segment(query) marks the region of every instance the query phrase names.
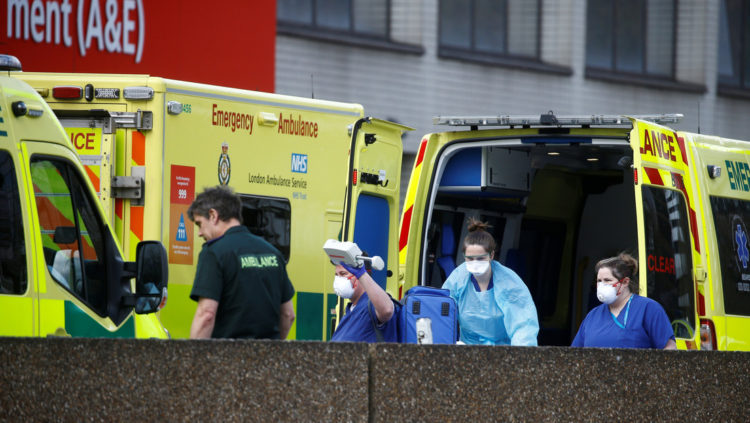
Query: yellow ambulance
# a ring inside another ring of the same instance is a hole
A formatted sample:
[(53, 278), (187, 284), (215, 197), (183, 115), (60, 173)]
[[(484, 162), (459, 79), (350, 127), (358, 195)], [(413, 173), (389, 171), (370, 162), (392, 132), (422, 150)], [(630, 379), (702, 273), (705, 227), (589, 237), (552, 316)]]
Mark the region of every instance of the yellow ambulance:
[(133, 262), (124, 262), (118, 243), (98, 201), (94, 190), (66, 134), (50, 108), (30, 86), (15, 77), (22, 66), (15, 57), (0, 54), (0, 182), (2, 186), (0, 208), (0, 336), (142, 337), (167, 338), (168, 334), (154, 313), (166, 302), (167, 270), (166, 252), (161, 242), (145, 241), (135, 246), (137, 260)]
[(681, 115), (626, 116), (555, 116), (552, 112), (538, 116), (455, 116), (435, 118), (435, 123), (451, 130), (423, 136), (409, 182), (400, 228), (400, 283), (402, 292), (414, 285), (440, 286), (453, 268), (463, 262), (461, 246), (469, 216), (491, 222), (493, 234), (499, 245), (495, 257), (518, 273), (527, 284), (537, 307), (540, 322), (539, 345), (569, 345), (588, 311), (596, 305), (594, 264), (599, 260), (626, 250), (638, 258), (641, 293), (661, 303), (669, 317), (680, 349), (750, 350), (750, 247), (748, 229), (750, 222), (750, 143), (672, 130), (667, 125), (677, 122)]
[(296, 290), (294, 301), (297, 318), (289, 336), (293, 339), (328, 340), (332, 332), (337, 299), (332, 289), (333, 269), (322, 249), (325, 239), (336, 238), (356, 242), (371, 255), (380, 255), (387, 265), (373, 276), (382, 286), (397, 290), (397, 246), (402, 131), (410, 128), (365, 116), (361, 105), (241, 90), (140, 75), (23, 73), (16, 75), (37, 89), (59, 118), (99, 194), (100, 200), (125, 250), (132, 255), (136, 244), (143, 239), (159, 239), (167, 246), (170, 278), (169, 302), (159, 316), (174, 338), (187, 338), (196, 305), (189, 297), (202, 241), (185, 213), (196, 195), (206, 187), (226, 184), (242, 197), (244, 225), (277, 247), (287, 260), (287, 269)]

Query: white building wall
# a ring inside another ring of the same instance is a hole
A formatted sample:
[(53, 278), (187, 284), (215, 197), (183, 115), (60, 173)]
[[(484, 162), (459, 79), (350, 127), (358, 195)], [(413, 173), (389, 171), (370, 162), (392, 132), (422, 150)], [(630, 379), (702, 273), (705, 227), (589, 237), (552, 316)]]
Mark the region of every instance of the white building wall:
[(750, 101), (716, 96), (717, 49), (719, 5), (717, 1), (681, 0), (678, 5), (677, 49), (675, 63), (678, 81), (706, 86), (706, 93), (699, 93), (594, 80), (585, 77), (586, 0), (544, 0), (542, 10), (541, 56), (545, 62), (571, 67), (572, 75), (560, 75), (438, 58), (438, 0), (392, 0), (392, 35), (400, 41), (421, 45), (423, 55), (321, 41), (280, 34), (277, 38), (275, 87), (278, 93), (340, 101), (361, 103), (368, 115), (395, 121), (417, 129), (404, 137), (404, 148), (411, 158), (405, 166), (409, 171), (422, 134), (445, 129), (432, 127), (432, 117), (439, 115), (539, 114), (552, 110), (557, 114), (617, 114), (684, 113), (685, 119), (675, 128), (735, 138), (750, 139)]

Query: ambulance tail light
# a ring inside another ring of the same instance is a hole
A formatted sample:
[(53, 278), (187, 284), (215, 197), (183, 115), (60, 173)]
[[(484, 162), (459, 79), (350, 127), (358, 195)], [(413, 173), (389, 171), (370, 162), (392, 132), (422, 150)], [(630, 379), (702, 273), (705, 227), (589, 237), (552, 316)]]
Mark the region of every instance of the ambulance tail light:
[(81, 99), (83, 96), (83, 88), (78, 86), (55, 86), (52, 91), (54, 99), (71, 99), (69, 100), (77, 99)]
[(709, 319), (700, 319), (700, 324), (701, 350), (716, 350), (717, 348), (716, 333), (713, 321)]
[(357, 184), (358, 174), (357, 170), (355, 168), (352, 173), (352, 184), (355, 185)]
[(634, 185), (638, 185), (638, 169), (633, 169)]

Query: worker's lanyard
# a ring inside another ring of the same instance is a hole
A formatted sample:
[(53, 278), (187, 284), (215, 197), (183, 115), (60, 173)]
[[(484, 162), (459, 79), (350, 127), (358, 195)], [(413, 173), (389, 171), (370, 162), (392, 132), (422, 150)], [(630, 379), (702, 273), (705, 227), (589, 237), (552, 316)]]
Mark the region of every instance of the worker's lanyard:
[(627, 303), (625, 312), (624, 323), (620, 323), (617, 319), (617, 318), (610, 310), (610, 313), (614, 321), (620, 328), (625, 329), (626, 324), (627, 326), (627, 322), (629, 311), (630, 305), (633, 297), (632, 293)]

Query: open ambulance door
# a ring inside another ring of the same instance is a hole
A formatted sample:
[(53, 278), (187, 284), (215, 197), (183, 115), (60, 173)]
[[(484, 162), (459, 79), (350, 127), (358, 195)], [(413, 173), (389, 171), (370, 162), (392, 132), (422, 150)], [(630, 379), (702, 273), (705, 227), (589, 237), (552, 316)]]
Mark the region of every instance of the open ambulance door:
[[(401, 137), (404, 131), (413, 129), (402, 125), (372, 118), (362, 118), (352, 126), (352, 139), (349, 157), (348, 178), (342, 225), (342, 240), (356, 242), (361, 250), (371, 256), (380, 256), (386, 264), (382, 270), (373, 270), (372, 278), (396, 299), (398, 295), (397, 279), (398, 271), (398, 230), (401, 164), (403, 147)], [(343, 316), (343, 301), (338, 301), (338, 319)]]
[(685, 140), (670, 128), (637, 119), (631, 119), (633, 124), (630, 136), (630, 143), (633, 150), (634, 181), (638, 235), (638, 250), (640, 294), (656, 300), (663, 306), (670, 320), (675, 336), (678, 349), (697, 349), (700, 341), (697, 304), (704, 303), (697, 300), (697, 281), (694, 275), (701, 273), (694, 270), (704, 268), (702, 249), (695, 210), (696, 190), (689, 171), (690, 153), (685, 146)]

